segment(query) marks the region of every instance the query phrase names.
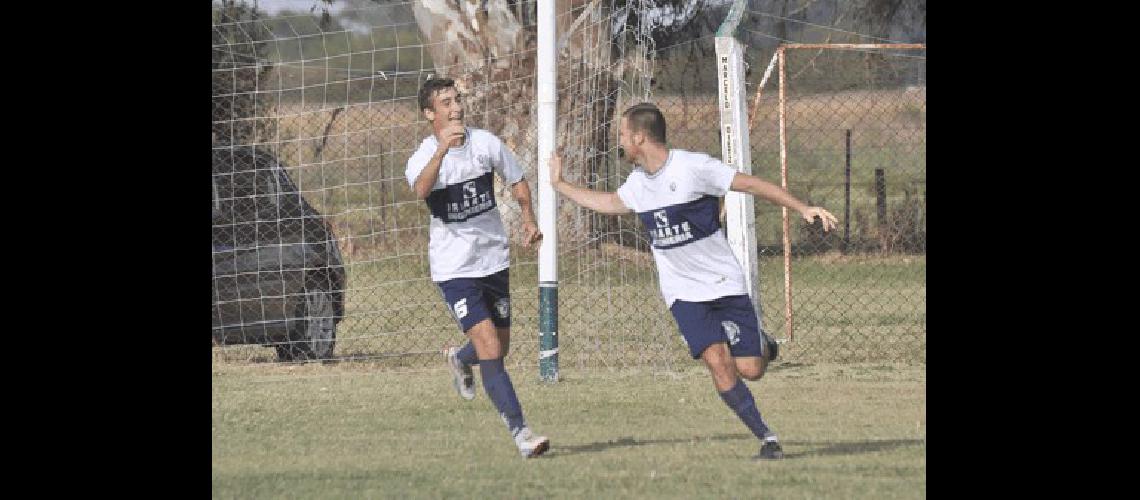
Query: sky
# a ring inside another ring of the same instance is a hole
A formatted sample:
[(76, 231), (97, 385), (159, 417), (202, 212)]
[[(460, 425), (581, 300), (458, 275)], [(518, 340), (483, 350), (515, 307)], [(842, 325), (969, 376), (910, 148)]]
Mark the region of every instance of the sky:
[(317, 6), (316, 12), (320, 12), (321, 7), (328, 7), (330, 14), (335, 14), (346, 7), (344, 2), (335, 2), (330, 7), (321, 0), (257, 0), (258, 9), (265, 12), (270, 15), (275, 15), (285, 9), (297, 12), (306, 12), (315, 5)]

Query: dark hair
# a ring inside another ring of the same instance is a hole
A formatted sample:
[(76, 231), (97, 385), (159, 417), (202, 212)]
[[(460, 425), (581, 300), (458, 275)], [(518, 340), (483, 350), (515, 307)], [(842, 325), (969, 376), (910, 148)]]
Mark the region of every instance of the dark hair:
[(421, 110), (432, 109), (432, 96), (438, 91), (448, 88), (455, 88), (455, 80), (447, 78), (439, 79), (433, 78), (424, 82), (419, 91), (418, 98)]
[(623, 112), (622, 116), (627, 117), (631, 132), (645, 132), (653, 141), (662, 145), (666, 145), (666, 124), (664, 116), (661, 112), (654, 104), (645, 102), (637, 104), (628, 108)]

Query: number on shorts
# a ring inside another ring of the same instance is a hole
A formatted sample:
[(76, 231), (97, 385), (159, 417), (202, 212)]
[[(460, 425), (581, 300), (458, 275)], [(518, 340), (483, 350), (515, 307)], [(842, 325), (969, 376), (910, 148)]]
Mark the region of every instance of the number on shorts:
[(462, 318), (466, 316), (468, 312), (466, 301), (466, 298), (462, 298), (454, 304), (453, 308), (457, 318)]

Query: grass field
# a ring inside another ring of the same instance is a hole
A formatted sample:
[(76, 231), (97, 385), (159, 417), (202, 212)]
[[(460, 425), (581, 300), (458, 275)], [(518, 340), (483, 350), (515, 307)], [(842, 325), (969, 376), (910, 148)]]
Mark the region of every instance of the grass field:
[(464, 403), (453, 391), (443, 370), (384, 370), (369, 362), (298, 365), (214, 363), (212, 371), (212, 485), (214, 498), (713, 498), (926, 498), (926, 367), (904, 364), (807, 364), (778, 360), (763, 380), (749, 384), (767, 421), (780, 434), (787, 458), (778, 462), (752, 462), (759, 444), (718, 397), (705, 370), (693, 361), (673, 372), (564, 370), (562, 382), (549, 386), (538, 381), (534, 365), (512, 369), (513, 379), (529, 423), (553, 441), (548, 455), (532, 460), (520, 459), (480, 385), (476, 400)]

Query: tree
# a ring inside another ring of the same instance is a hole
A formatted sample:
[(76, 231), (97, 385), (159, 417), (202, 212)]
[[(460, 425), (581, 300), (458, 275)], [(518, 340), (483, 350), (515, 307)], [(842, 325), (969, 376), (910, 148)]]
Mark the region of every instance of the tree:
[[(470, 115), (479, 116), (482, 126), (500, 137), (516, 153), (530, 178), (535, 179), (535, 169), (545, 167), (545, 159), (536, 158), (535, 119), (535, 51), (537, 43), (535, 4), (505, 0), (425, 0), (413, 6), (416, 22), (429, 45), (436, 75), (455, 79), (460, 91), (466, 94)], [(584, 165), (587, 180), (605, 174), (611, 165), (607, 155), (612, 135), (608, 127), (616, 106), (617, 82), (614, 74), (606, 71), (614, 57), (609, 41), (613, 36), (605, 7), (586, 10), (589, 0), (556, 0), (556, 12), (575, 12), (584, 19), (577, 24), (572, 16), (559, 16), (558, 32), (566, 44), (559, 53), (559, 129), (557, 135), (568, 154), (568, 165)], [(504, 211), (504, 222), (513, 228), (517, 213)]]
[(271, 36), (261, 20), (262, 15), (255, 7), (251, 7), (244, 1), (223, 0), (213, 8), (212, 59), (212, 130), (214, 141), (231, 144), (241, 144), (254, 142), (259, 131), (263, 132), (271, 124), (256, 118), (267, 116), (268, 101), (258, 99), (255, 91), (273, 68), (268, 59), (266, 42)]

